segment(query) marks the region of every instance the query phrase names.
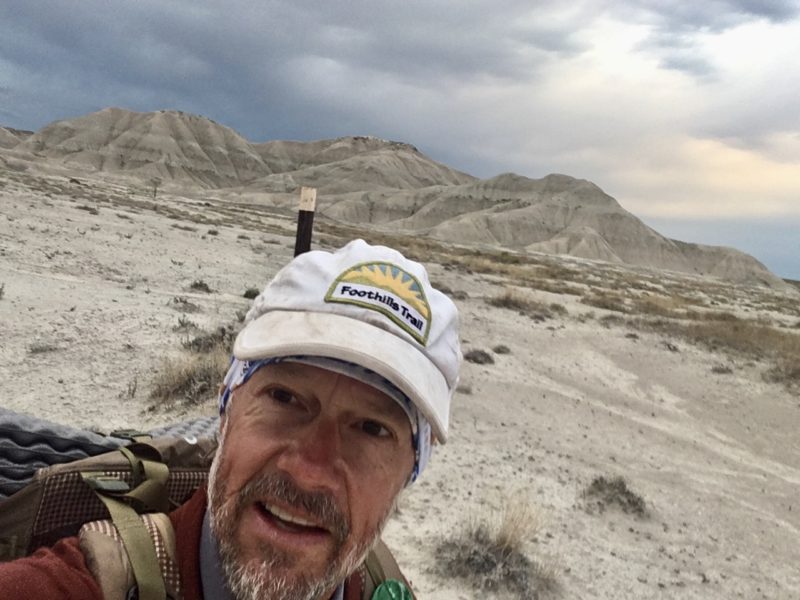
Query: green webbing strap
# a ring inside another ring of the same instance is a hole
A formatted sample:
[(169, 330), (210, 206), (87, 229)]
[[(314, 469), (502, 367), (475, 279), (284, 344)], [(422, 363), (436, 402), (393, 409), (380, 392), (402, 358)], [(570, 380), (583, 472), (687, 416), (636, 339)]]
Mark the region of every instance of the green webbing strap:
[(161, 461), (137, 455), (137, 450), (144, 454), (153, 453), (158, 457), (158, 452), (151, 447), (138, 447), (134, 445), (133, 450), (124, 446), (118, 450), (130, 461), (132, 480), (131, 486), (121, 479), (89, 473), (81, 473), (82, 478), (92, 489), (108, 510), (111, 519), (121, 538), (137, 584), (139, 600), (166, 600), (166, 591), (153, 540), (139, 514), (131, 505), (143, 511), (169, 512), (169, 503), (166, 485), (169, 473), (169, 467)]
[(169, 473), (169, 467), (162, 462), (144, 458), (138, 456), (128, 448), (124, 447), (119, 449), (130, 462), (133, 476), (133, 489), (127, 492), (124, 496), (140, 503), (144, 511), (168, 512), (170, 509), (166, 485)]
[(138, 590), (138, 600), (166, 600), (166, 591), (157, 556), (154, 543), (140, 515), (123, 501), (107, 495), (92, 485), (91, 480), (91, 474), (82, 473), (82, 477), (94, 490), (98, 498), (104, 503), (119, 534), (129, 559)]

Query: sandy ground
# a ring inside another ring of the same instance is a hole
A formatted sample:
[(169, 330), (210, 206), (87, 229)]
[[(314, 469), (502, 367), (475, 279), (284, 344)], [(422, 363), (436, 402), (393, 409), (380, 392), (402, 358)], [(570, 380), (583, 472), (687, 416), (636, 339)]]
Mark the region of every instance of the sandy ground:
[[(453, 408), (451, 442), (439, 449), (423, 479), (406, 493), (385, 534), (422, 598), (450, 600), (502, 596), (478, 591), (437, 572), (436, 544), (470, 517), (488, 513), (515, 491), (528, 494), (544, 517), (543, 529), (528, 544), (529, 554), (554, 566), (559, 584), (552, 598), (800, 599), (800, 400), (779, 386), (762, 382), (761, 365), (728, 359), (677, 341), (672, 352), (655, 333), (626, 337), (627, 330), (575, 318), (586, 309), (569, 298), (540, 293), (542, 300), (565, 302), (570, 315), (540, 322), (484, 302), (500, 289), (492, 277), (463, 274), (431, 264), (432, 279), (468, 295), (461, 301), (463, 348), (488, 350), (500, 343), (510, 348), (490, 365), (465, 364)], [(249, 287), (259, 287), (290, 258), (294, 239), (274, 232), (292, 225), (278, 216), (262, 219), (266, 233), (224, 225), (211, 226), (165, 216), (121, 202), (92, 204), (62, 177), (0, 171), (0, 283), (5, 285), (0, 307), (0, 402), (6, 407), (67, 424), (106, 431), (121, 427), (146, 428), (214, 410), (213, 406), (150, 411), (149, 386), (165, 357), (179, 355), (183, 333), (173, 331), (181, 315), (173, 301), (180, 295), (202, 310), (186, 316), (206, 329), (230, 322), (249, 304), (241, 295)], [(611, 508), (604, 512), (589, 510), (581, 492), (596, 475), (623, 475), (648, 504), (650, 516), (642, 519)], [(93, 188), (143, 198), (141, 188), (95, 182)], [(193, 199), (164, 192), (160, 202), (199, 211)], [(215, 291), (209, 294), (190, 292), (189, 285), (201, 278)], [(710, 367), (722, 362), (735, 367), (731, 375), (714, 375)]]

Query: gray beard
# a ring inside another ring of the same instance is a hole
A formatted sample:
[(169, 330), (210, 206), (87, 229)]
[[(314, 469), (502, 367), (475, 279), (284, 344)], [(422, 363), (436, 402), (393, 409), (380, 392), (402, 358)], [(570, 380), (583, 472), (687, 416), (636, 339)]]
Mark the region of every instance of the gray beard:
[[(239, 493), (236, 500), (222, 501), (227, 496), (225, 482), (217, 476), (224, 452), (224, 443), (227, 426), (227, 421), (220, 436), (218, 449), (209, 473), (208, 502), (211, 530), (218, 544), (224, 577), (234, 600), (323, 600), (361, 564), (379, 536), (392, 510), (391, 506), (377, 526), (368, 536), (348, 552), (342, 550), (350, 531), (349, 525), (332, 498), (318, 494), (307, 493), (295, 487), (291, 480), (283, 476), (265, 476), (250, 481)], [(332, 555), (325, 570), (318, 576), (308, 573), (302, 573), (292, 580), (277, 573), (292, 567), (292, 557), (264, 543), (259, 547), (259, 559), (245, 561), (235, 537), (242, 513), (246, 506), (266, 492), (293, 505), (302, 506), (331, 529), (335, 543)]]

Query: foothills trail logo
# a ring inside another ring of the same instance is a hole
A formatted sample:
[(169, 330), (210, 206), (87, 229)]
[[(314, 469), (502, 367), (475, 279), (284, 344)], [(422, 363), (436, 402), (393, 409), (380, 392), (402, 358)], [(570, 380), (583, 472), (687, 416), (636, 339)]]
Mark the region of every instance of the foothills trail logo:
[(381, 312), (423, 345), (427, 343), (431, 318), (430, 306), (418, 279), (392, 263), (378, 262), (358, 264), (342, 273), (334, 282), (325, 297), (325, 302), (336, 302), (356, 305)]

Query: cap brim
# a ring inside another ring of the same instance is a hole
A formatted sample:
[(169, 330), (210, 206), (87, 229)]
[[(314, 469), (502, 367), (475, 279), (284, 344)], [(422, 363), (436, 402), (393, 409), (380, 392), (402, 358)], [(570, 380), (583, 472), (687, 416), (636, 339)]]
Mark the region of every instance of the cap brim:
[(434, 434), (440, 443), (446, 443), (448, 424), (449, 391), (445, 377), (429, 358), (407, 341), (378, 327), (350, 317), (329, 313), (278, 310), (267, 312), (247, 325), (238, 335), (234, 345), (234, 356), (242, 361), (285, 356), (307, 355), (340, 359), (365, 367), (381, 375), (405, 393), (430, 423)]

